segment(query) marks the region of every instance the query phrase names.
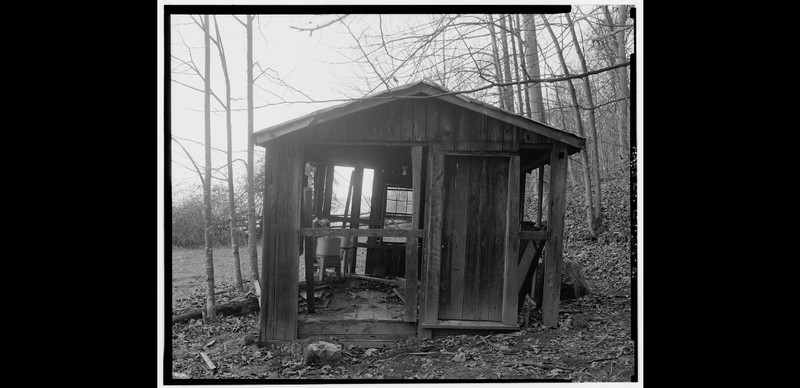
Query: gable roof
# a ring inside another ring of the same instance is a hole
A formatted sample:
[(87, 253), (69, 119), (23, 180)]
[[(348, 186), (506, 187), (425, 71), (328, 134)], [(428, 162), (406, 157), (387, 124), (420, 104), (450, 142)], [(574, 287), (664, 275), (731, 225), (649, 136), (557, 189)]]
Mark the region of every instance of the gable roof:
[(511, 112), (460, 94), (457, 94), (427, 81), (422, 81), (400, 86), (352, 101), (315, 111), (306, 115), (260, 130), (253, 134), (254, 143), (261, 144), (289, 133), (314, 125), (403, 98), (413, 98), (417, 96), (430, 96), (485, 115), (546, 137), (562, 142), (579, 149), (585, 149), (585, 139), (581, 137)]

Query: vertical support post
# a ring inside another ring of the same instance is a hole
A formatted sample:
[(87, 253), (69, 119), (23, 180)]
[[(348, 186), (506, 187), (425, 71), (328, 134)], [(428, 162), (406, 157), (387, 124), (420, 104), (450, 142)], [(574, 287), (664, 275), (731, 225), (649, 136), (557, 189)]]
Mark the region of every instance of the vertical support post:
[[(386, 199), (385, 198), (386, 193), (385, 186), (386, 175), (381, 168), (375, 168), (373, 177), (372, 198), (371, 196), (372, 205), (370, 213), (370, 229), (383, 229), (385, 206)], [(381, 253), (381, 249), (371, 248), (367, 248), (365, 262), (365, 274), (373, 273), (376, 260)], [(378, 237), (369, 237), (366, 243), (374, 244), (378, 242)]]
[(322, 212), (321, 217), (324, 218), (330, 216), (332, 196), (333, 194), (333, 189), (334, 173), (335, 165), (331, 164), (326, 164), (325, 186), (323, 198)]
[[(350, 228), (353, 229), (360, 229), (361, 203), (363, 180), (364, 167), (356, 167), (353, 172), (351, 183), (352, 183), (352, 204)], [(359, 237), (354, 237), (352, 250), (353, 249), (356, 253), (358, 248)]]
[(443, 194), (444, 155), (440, 152), (432, 152), (431, 197), (431, 201), (430, 216), (428, 234), (428, 242), (429, 246), (425, 271), (425, 308), (424, 323), (438, 323), (438, 315), (440, 283), (442, 239)]
[(323, 198), (322, 193), (324, 192), (325, 180), (326, 169), (326, 165), (318, 164), (316, 167), (314, 174), (314, 182), (313, 205), (313, 209), (312, 216), (321, 217), (322, 213), (323, 202)]
[(537, 226), (542, 227), (542, 218), (543, 196), (543, 186), (544, 166), (540, 166), (538, 169), (537, 195)]
[(519, 257), (519, 249), (520, 213), (519, 209), (520, 197), (520, 155), (514, 155), (510, 157), (509, 166), (508, 191), (506, 215), (506, 237), (505, 246), (504, 277), (502, 323), (508, 325), (514, 325), (517, 323), (518, 301), (517, 272)]
[[(314, 238), (307, 235), (304, 239), (304, 252), (307, 308), (308, 313), (315, 313), (314, 298), (314, 269), (315, 259)], [(307, 187), (304, 189), (301, 227), (311, 227), (312, 223), (312, 217), (311, 213), (313, 204), (312, 197), (312, 189)]]
[(567, 170), (568, 161), (566, 145), (558, 142), (552, 149), (550, 169), (550, 186), (548, 224), (548, 236), (543, 263), (544, 267), (544, 277), (542, 309), (542, 315), (543, 325), (551, 327), (558, 327), (558, 313), (560, 298), (560, 270), (562, 258), (564, 219)]
[(350, 216), (351, 219), (350, 224), (350, 229), (358, 229), (360, 224), (360, 216), (363, 176), (363, 167), (356, 167), (353, 171), (351, 183), (352, 183), (352, 210)]
[[(415, 322), (417, 317), (418, 264), (418, 255), (419, 249), (418, 238), (406, 238), (406, 261), (405, 276), (406, 280), (405, 285), (405, 322)], [(412, 172), (412, 193), (413, 197), (412, 210), (412, 229), (419, 229), (420, 221), (420, 206), (422, 199), (421, 193), (422, 187), (421, 177), (422, 173), (422, 146), (411, 146)]]

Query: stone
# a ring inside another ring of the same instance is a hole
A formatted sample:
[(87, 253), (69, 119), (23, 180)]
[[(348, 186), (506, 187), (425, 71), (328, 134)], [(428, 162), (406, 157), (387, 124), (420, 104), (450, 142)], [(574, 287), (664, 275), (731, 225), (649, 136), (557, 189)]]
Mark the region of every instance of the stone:
[(318, 341), (308, 344), (304, 349), (303, 353), (304, 365), (338, 365), (342, 359), (342, 346), (323, 341)]
[(588, 285), (579, 264), (575, 262), (564, 260), (562, 262), (560, 300), (576, 299), (588, 294), (589, 290)]
[(576, 314), (571, 317), (572, 321), (571, 324), (573, 328), (578, 329), (582, 329), (588, 327), (589, 323), (588, 318), (583, 314)]
[(378, 352), (378, 349), (374, 348), (370, 348), (366, 350), (364, 354), (365, 354), (366, 357), (370, 357), (374, 355)]

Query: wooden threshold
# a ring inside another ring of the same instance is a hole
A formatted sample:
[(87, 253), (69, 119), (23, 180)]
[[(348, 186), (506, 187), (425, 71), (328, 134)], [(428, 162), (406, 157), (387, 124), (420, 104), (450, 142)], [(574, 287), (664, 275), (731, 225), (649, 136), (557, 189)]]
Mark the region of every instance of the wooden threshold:
[(421, 323), (421, 328), (432, 329), (473, 329), (496, 330), (519, 330), (519, 325), (508, 325), (495, 321), (476, 321), (454, 320), (439, 320), (438, 323)]
[(352, 236), (363, 237), (363, 236), (370, 237), (425, 237), (425, 229), (334, 229), (312, 228), (299, 228), (299, 232), (301, 236), (305, 236), (324, 237), (328, 236), (337, 237), (348, 237)]

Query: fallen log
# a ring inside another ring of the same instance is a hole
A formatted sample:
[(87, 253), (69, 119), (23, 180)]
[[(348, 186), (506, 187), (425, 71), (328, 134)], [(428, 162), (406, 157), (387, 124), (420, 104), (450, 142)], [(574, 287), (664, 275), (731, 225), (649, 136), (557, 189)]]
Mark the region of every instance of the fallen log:
[[(216, 313), (219, 315), (245, 315), (259, 311), (259, 302), (257, 297), (249, 297), (248, 298), (233, 300), (232, 302), (215, 306)], [(173, 324), (187, 322), (192, 319), (200, 319), (203, 315), (203, 310), (194, 308), (194, 309), (185, 310), (179, 314), (173, 316), (172, 320)]]

